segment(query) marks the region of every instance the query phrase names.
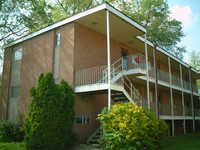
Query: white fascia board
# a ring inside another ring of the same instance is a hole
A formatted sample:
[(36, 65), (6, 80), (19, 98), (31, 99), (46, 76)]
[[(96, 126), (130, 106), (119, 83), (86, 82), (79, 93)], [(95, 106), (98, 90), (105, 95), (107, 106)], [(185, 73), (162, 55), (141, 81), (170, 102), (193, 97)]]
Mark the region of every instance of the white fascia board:
[[(188, 68), (189, 68), (189, 65), (182, 61), (177, 58), (171, 54), (167, 52), (159, 47), (156, 47), (157, 50), (171, 58), (178, 62), (184, 66)], [(139, 36), (135, 37), (143, 42), (145, 42), (145, 39), (143, 37)], [(147, 40), (147, 44), (153, 48), (154, 46), (155, 45), (151, 42)], [(192, 68), (194, 72), (199, 73), (194, 69)]]
[(95, 6), (95, 7), (82, 12), (75, 15), (71, 17), (65, 19), (53, 24), (53, 25), (48, 26), (41, 29), (37, 31), (23, 37), (10, 43), (10, 44), (5, 45), (3, 48), (4, 49), (13, 45), (17, 44), (21, 42), (29, 39), (39, 35), (53, 29), (61, 26), (74, 21), (81, 18), (91, 14), (97, 12), (101, 10), (106, 9), (106, 5), (108, 4), (105, 3), (97, 6)]
[(114, 8), (108, 4), (106, 4), (106, 9), (110, 11), (111, 12), (124, 20), (132, 25), (136, 27), (142, 31), (146, 33), (147, 33), (146, 29), (131, 19), (122, 13), (118, 10)]

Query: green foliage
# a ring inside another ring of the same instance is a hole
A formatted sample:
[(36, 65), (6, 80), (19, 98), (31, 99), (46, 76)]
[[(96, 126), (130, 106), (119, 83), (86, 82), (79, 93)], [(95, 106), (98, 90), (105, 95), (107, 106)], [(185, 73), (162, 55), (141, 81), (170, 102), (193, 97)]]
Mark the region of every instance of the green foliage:
[(72, 145), (74, 140), (72, 134), (72, 125), (74, 121), (75, 117), (74, 107), (75, 103), (75, 98), (73, 90), (68, 83), (63, 80), (59, 84), (55, 84), (52, 72), (45, 75), (41, 74), (38, 81), (38, 88), (33, 87), (30, 89), (30, 93), (32, 100), (29, 106), (28, 114), (28, 118), (26, 119), (25, 128), (26, 133), (25, 140), (27, 144), (27, 149), (32, 150), (64, 150)]
[(0, 133), (1, 141), (6, 142), (19, 142), (23, 141), (24, 137), (24, 127), (12, 122), (6, 121), (1, 121), (0, 124)]
[(26, 150), (25, 146), (25, 142), (10, 142), (12, 143), (4, 142), (0, 142), (0, 150)]
[(158, 147), (160, 138), (166, 133), (167, 127), (166, 123), (162, 120), (158, 120), (156, 116), (156, 115), (141, 107), (135, 105), (130, 103), (124, 103), (116, 104), (111, 107), (110, 112), (106, 107), (102, 112), (102, 113), (98, 115), (98, 119), (103, 125), (103, 132), (104, 132), (103, 136), (100, 140), (100, 144), (101, 144), (103, 149), (108, 150), (113, 150), (117, 149), (124, 150), (147, 149), (154, 149)]
[(184, 37), (184, 35), (181, 22), (174, 19), (170, 18), (170, 13), (168, 4), (166, 0), (113, 0), (105, 0), (121, 10), (124, 13), (131, 18), (136, 21), (147, 29), (147, 39), (149, 40), (160, 47), (168, 51), (176, 56), (181, 59), (183, 58), (183, 53), (187, 52), (184, 46), (177, 46), (178, 42), (180, 42), (182, 37)]
[(200, 70), (200, 52), (196, 51), (193, 50), (193, 51), (189, 53), (189, 65), (198, 70), (199, 68)]
[(91, 7), (98, 3), (97, 0), (64, 0), (52, 1), (54, 2), (47, 0), (23, 0), (25, 1), (27, 6), (26, 8), (29, 9), (29, 13), (23, 14), (23, 20), (25, 20), (25, 25), (29, 30), (31, 32), (51, 24), (54, 22), (60, 21), (62, 19), (66, 18)]

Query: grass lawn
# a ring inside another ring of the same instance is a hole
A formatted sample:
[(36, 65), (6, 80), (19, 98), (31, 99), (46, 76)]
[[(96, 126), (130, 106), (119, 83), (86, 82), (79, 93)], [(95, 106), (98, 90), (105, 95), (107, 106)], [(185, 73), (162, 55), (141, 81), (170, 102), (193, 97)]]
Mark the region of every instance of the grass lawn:
[[(163, 146), (159, 149), (162, 150), (200, 150), (200, 132), (193, 134), (189, 134), (185, 136), (172, 137), (166, 138), (161, 141), (162, 145)], [(0, 150), (25, 150), (25, 144), (24, 142), (20, 143), (15, 142), (9, 143), (0, 142)]]
[(1, 140), (2, 137), (0, 135), (0, 150), (26, 150), (25, 145), (25, 143), (23, 142), (13, 142), (9, 143), (3, 142)]
[(25, 150), (25, 143), (24, 142), (20, 143), (15, 142), (9, 143), (0, 142), (0, 150)]
[(183, 136), (171, 137), (163, 139), (162, 142), (162, 148), (161, 146), (160, 150), (200, 150), (200, 132), (194, 134), (190, 134)]

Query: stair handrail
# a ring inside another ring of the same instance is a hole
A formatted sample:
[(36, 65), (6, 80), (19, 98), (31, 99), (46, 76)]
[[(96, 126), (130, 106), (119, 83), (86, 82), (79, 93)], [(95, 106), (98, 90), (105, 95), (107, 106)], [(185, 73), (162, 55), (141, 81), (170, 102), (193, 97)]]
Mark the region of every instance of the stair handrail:
[[(113, 74), (114, 76), (114, 72), (122, 66), (122, 63), (115, 68), (115, 64), (116, 64), (121, 61), (122, 61), (123, 56), (122, 58), (121, 56), (121, 58), (114, 62), (111, 66), (111, 74), (110, 72), (111, 76)], [(108, 65), (103, 71), (103, 79), (102, 77), (103, 82), (107, 77), (108, 79), (108, 72), (107, 74), (108, 70)]]
[[(142, 107), (142, 96), (140, 94), (131, 82), (125, 74), (123, 74), (127, 81), (128, 81), (130, 85), (129, 87), (123, 78), (122, 79), (125, 84), (126, 84), (129, 89), (131, 93), (131, 98), (133, 98), (133, 95), (141, 105)], [(136, 93), (132, 92), (135, 91), (136, 91)]]
[[(114, 66), (115, 66), (115, 64), (121, 61), (123, 57), (122, 57), (116, 61), (112, 64), (111, 64), (110, 68), (111, 66), (111, 71), (112, 73), (115, 69), (116, 70)], [(108, 70), (108, 66), (104, 71), (106, 72)], [(122, 63), (117, 67), (118, 69), (121, 65), (122, 67)]]
[[(98, 131), (102, 129), (102, 125), (101, 123), (100, 127), (95, 130), (91, 136), (87, 139), (87, 142), (89, 145), (89, 141), (94, 137), (92, 136), (95, 136)], [(101, 132), (100, 134), (100, 138), (102, 136)]]

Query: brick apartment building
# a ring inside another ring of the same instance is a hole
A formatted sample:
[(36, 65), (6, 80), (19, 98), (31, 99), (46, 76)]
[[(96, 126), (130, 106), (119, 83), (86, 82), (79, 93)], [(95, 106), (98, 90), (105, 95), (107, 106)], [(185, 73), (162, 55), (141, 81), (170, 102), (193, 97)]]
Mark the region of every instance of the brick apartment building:
[(55, 83), (63, 79), (67, 80), (74, 89), (76, 97), (76, 103), (75, 107), (76, 115), (76, 120), (73, 126), (73, 132), (77, 134), (79, 143), (91, 142), (93, 133), (99, 128), (100, 124), (96, 119), (98, 115), (105, 106), (109, 107), (116, 102), (130, 101), (144, 107), (152, 108), (154, 112), (158, 113), (159, 118), (165, 120), (169, 126), (169, 135), (171, 136), (188, 133), (200, 128), (200, 116), (199, 93), (196, 85), (196, 81), (200, 76), (200, 72), (190, 67), (185, 63), (159, 47), (156, 47), (150, 42), (145, 39), (146, 29), (123, 14), (119, 11), (108, 4), (104, 3), (39, 30), (33, 33), (23, 37), (5, 46), (4, 62), (2, 80), (2, 92), (0, 104), (0, 117), (5, 118), (11, 121), (16, 121), (17, 116), (22, 114), (24, 121), (27, 116), (28, 105), (31, 100), (29, 93), (29, 89), (33, 86), (37, 86), (37, 82), (39, 75), (50, 71), (54, 73)]

